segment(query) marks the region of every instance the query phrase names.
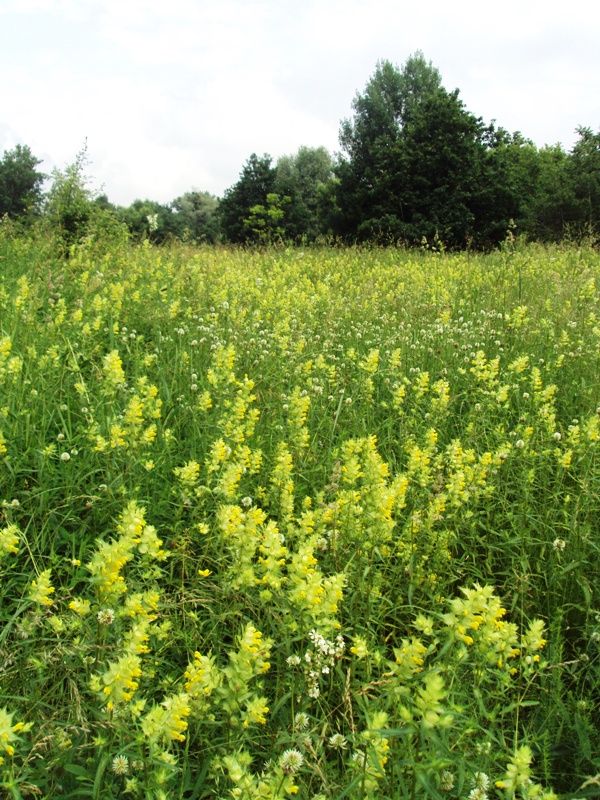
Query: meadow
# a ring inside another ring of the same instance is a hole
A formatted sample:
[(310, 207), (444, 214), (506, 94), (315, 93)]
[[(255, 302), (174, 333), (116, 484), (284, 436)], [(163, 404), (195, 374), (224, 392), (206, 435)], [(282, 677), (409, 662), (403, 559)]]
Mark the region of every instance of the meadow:
[(89, 241), (60, 258), (50, 239), (16, 235), (5, 222), (0, 229), (0, 784), (9, 798), (200, 798), (338, 800), (345, 798), (582, 798), (600, 795), (600, 254), (592, 247), (520, 245), (511, 239), (490, 255), (397, 249), (272, 248), (262, 251)]

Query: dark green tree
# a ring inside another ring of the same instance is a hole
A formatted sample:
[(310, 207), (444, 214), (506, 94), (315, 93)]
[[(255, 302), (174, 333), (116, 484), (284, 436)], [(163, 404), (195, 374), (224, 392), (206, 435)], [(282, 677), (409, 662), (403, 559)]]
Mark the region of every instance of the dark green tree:
[(267, 196), (275, 192), (275, 178), (276, 170), (271, 166), (272, 160), (268, 153), (259, 158), (254, 152), (249, 158), (240, 175), (239, 181), (234, 185), (225, 191), (224, 196), (219, 205), (219, 217), (222, 234), (227, 241), (238, 244), (244, 244), (259, 241), (259, 236), (244, 222), (250, 217), (252, 208), (258, 206), (268, 207)]
[(388, 61), (379, 62), (363, 93), (357, 93), (353, 103), (354, 117), (341, 123), (340, 142), (343, 153), (335, 169), (338, 180), (336, 196), (338, 211), (334, 218), (336, 233), (345, 238), (372, 238), (375, 232), (381, 238), (399, 238), (402, 207), (396, 194), (397, 174), (397, 161), (400, 140), (405, 127), (423, 101), (437, 91), (441, 83), (439, 72), (418, 52), (407, 60), (402, 71)]
[(399, 203), (399, 237), (411, 243), (417, 243), (423, 238), (432, 239), (436, 236), (449, 246), (461, 247), (467, 244), (477, 233), (476, 199), (481, 183), (481, 174), (485, 151), (482, 122), (467, 111), (458, 97), (458, 89), (450, 93), (440, 87), (414, 107), (398, 141), (392, 150), (394, 157), (392, 180), (384, 180), (391, 201), (390, 208)]
[(579, 138), (571, 152), (569, 164), (574, 196), (574, 216), (573, 225), (585, 234), (600, 235), (600, 131), (595, 134), (589, 127), (579, 127), (577, 131)]
[(14, 218), (23, 217), (39, 209), (41, 202), (41, 188), (46, 176), (35, 168), (42, 162), (33, 156), (29, 147), (25, 145), (17, 145), (13, 150), (5, 151), (3, 158), (0, 162), (0, 218), (6, 214)]
[(532, 190), (533, 202), (530, 237), (542, 241), (560, 241), (571, 227), (575, 218), (575, 194), (569, 156), (560, 144), (545, 146), (538, 151), (538, 159), (536, 180)]
[(474, 244), (485, 247), (495, 246), (505, 239), (507, 231), (510, 227), (519, 234), (531, 235), (535, 224), (535, 190), (539, 174), (539, 155), (536, 146), (517, 132), (512, 134), (502, 128), (496, 128), (493, 123), (484, 132), (483, 140), (486, 148), (478, 190), (475, 195), (473, 206), (476, 223), (476, 235)]
[(476, 214), (486, 151), (484, 124), (465, 109), (457, 90), (448, 93), (442, 86), (438, 71), (418, 53), (408, 59), (401, 71), (387, 61), (379, 63), (363, 94), (354, 98), (354, 119), (342, 123), (340, 139), (344, 154), (337, 165), (338, 232), (342, 237), (393, 243), (399, 240), (415, 243), (437, 236), (450, 246), (463, 246), (473, 238), (477, 230)]
[(130, 206), (118, 209), (118, 218), (125, 224), (132, 235), (138, 238), (146, 238), (157, 244), (161, 244), (168, 238), (182, 238), (184, 231), (183, 221), (179, 219), (170, 206), (161, 204), (155, 201), (136, 199)]
[(296, 154), (283, 156), (276, 163), (275, 190), (280, 197), (289, 197), (289, 204), (285, 211), (284, 238), (294, 241), (306, 240), (313, 241), (321, 234), (327, 232), (327, 221), (322, 218), (321, 212), (323, 207), (324, 189), (333, 178), (333, 162), (330, 154), (325, 147), (313, 148), (302, 146)]
[(191, 191), (177, 198), (170, 204), (184, 237), (188, 237), (196, 243), (214, 243), (220, 239), (220, 227), (218, 214), (219, 200), (208, 192)]

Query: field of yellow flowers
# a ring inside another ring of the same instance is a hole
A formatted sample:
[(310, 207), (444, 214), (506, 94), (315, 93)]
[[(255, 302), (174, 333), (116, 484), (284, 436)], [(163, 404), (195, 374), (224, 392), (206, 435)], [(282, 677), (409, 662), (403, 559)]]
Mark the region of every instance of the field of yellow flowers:
[(47, 243), (0, 228), (0, 788), (8, 798), (202, 798), (334, 800), (345, 798), (586, 798), (600, 795), (600, 255), (592, 248), (506, 246), (489, 255), (372, 249), (273, 249), (262, 252), (88, 242), (60, 259)]

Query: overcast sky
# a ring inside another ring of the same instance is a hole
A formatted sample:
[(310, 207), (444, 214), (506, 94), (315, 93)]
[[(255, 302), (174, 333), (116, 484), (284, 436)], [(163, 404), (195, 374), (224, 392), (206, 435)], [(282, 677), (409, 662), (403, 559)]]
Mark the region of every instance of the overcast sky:
[(167, 202), (193, 188), (219, 195), (235, 181), (251, 152), (268, 153), (274, 158), (295, 152), (301, 144), (337, 150), (340, 119), (351, 116), (353, 95), (363, 89), (380, 58), (400, 65), (418, 49), (440, 70), (445, 88), (457, 89), (470, 112), (531, 138), (538, 146), (560, 142), (569, 150), (575, 141), (578, 124), (600, 130), (600, 3), (596, 0), (567, 4), (560, 0), (506, 0), (497, 4), (475, 0), (247, 0), (0, 0), (0, 154), (19, 143), (29, 145), (46, 173), (72, 162), (86, 140), (95, 188), (104, 190), (112, 202), (126, 205), (138, 197)]

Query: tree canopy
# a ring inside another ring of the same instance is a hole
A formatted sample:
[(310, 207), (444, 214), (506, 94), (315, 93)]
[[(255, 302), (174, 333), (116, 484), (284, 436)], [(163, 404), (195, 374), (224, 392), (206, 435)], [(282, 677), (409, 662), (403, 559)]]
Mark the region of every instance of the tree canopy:
[(12, 217), (21, 217), (39, 209), (42, 196), (41, 188), (46, 176), (35, 168), (42, 162), (34, 157), (29, 147), (25, 145), (18, 145), (13, 149), (5, 152), (0, 163), (0, 218), (6, 214)]
[(26, 146), (18, 145), (0, 160), (0, 215), (32, 221), (38, 211), (54, 228), (67, 249), (99, 226), (118, 224), (132, 235), (159, 244), (172, 237), (196, 243), (222, 242), (245, 245), (280, 242), (311, 243), (324, 236), (347, 242), (420, 245), (435, 238), (450, 248), (497, 246), (512, 229), (528, 238), (547, 241), (600, 235), (600, 134), (585, 126), (577, 128), (578, 139), (569, 153), (559, 144), (539, 148), (519, 132), (511, 133), (493, 122), (487, 124), (465, 107), (457, 89), (447, 90), (438, 69), (417, 50), (400, 68), (386, 60), (378, 62), (363, 91), (355, 93), (351, 118), (342, 120), (339, 134), (340, 152), (333, 157), (324, 147), (300, 147), (295, 154), (281, 155), (274, 165), (270, 155), (251, 153), (235, 184), (226, 189), (222, 198), (193, 188), (167, 203), (138, 199), (126, 207), (114, 207), (105, 196), (91, 192), (84, 174), (85, 148), (65, 170), (53, 170), (50, 191), (42, 195), (43, 174), (36, 169), (40, 163)]

